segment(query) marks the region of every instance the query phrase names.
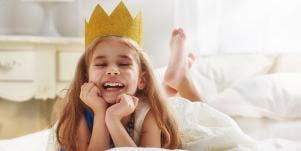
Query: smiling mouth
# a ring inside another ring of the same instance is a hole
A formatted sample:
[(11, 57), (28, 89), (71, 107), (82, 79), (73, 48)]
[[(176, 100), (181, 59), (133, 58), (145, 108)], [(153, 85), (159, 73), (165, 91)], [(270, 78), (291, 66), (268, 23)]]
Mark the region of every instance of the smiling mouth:
[(103, 89), (108, 91), (117, 90), (123, 89), (125, 87), (124, 84), (123, 84), (119, 82), (107, 82), (103, 84)]

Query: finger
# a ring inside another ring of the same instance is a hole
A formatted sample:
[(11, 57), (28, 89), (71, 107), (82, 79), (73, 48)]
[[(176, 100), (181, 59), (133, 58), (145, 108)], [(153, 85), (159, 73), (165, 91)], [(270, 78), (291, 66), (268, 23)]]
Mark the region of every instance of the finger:
[(97, 95), (100, 97), (102, 97), (102, 94), (100, 90), (98, 88), (97, 91)]
[(118, 94), (116, 102), (119, 103), (122, 101), (125, 101), (127, 99), (126, 96), (127, 94), (124, 93), (119, 95)]
[(177, 34), (177, 29), (174, 29), (172, 33), (172, 37), (173, 36)]
[(117, 96), (116, 99), (116, 103), (120, 103), (122, 98), (122, 94), (121, 94)]
[(130, 105), (130, 101), (129, 103), (130, 99), (128, 96), (129, 95), (123, 94), (121, 97), (121, 101), (127, 105), (129, 106)]
[(183, 31), (184, 33), (183, 28), (179, 28), (178, 31), (179, 33), (183, 33)]
[(84, 96), (87, 97), (91, 94), (91, 89), (92, 91), (93, 87), (95, 87), (94, 83), (87, 83), (84, 89), (85, 89), (84, 92), (85, 90)]
[(97, 88), (95, 84), (94, 87), (93, 85), (89, 92), (91, 94), (97, 94), (99, 89), (98, 90), (98, 86)]
[(135, 109), (136, 108), (139, 102), (139, 99), (137, 97), (133, 96), (132, 96)]
[(83, 99), (84, 99), (86, 93), (86, 89), (87, 83), (84, 83), (81, 87), (80, 98)]
[(94, 83), (90, 82), (88, 83), (86, 88), (87, 92), (89, 92), (93, 89), (92, 88), (96, 87)]
[(130, 104), (131, 102), (130, 106), (135, 109), (137, 107), (139, 99), (137, 97), (133, 96), (129, 96), (131, 101)]
[(133, 96), (129, 95), (124, 95), (126, 101), (128, 106), (129, 106), (129, 107), (134, 109), (136, 107), (135, 104), (135, 98), (134, 100)]
[(81, 87), (81, 92), (85, 93), (86, 91), (87, 83), (84, 83)]

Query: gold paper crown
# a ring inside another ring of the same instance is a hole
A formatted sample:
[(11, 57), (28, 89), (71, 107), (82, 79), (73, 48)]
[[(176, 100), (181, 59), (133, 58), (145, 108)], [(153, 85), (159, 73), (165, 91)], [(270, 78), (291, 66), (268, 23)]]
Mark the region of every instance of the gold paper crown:
[(85, 26), (85, 47), (87, 48), (96, 38), (108, 36), (124, 36), (130, 38), (135, 41), (141, 46), (143, 45), (143, 33), (142, 16), (141, 12), (138, 13), (134, 19), (132, 17), (124, 3), (121, 1), (111, 14), (110, 16), (108, 15), (100, 5), (98, 5), (95, 7), (93, 12), (88, 23), (86, 21)]

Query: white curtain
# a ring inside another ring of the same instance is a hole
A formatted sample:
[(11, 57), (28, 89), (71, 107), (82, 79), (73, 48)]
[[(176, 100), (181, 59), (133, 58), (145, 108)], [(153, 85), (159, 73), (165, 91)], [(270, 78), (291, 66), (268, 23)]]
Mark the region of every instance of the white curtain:
[(175, 0), (175, 10), (174, 21), (176, 27), (182, 27), (186, 30), (188, 39), (188, 49), (203, 54), (232, 53), (264, 53), (287, 52), (301, 52), (301, 0)]

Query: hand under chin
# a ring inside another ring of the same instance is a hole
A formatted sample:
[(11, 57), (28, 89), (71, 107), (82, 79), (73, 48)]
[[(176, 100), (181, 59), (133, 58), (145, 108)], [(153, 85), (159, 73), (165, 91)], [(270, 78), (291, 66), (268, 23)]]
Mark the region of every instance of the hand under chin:
[(108, 98), (104, 98), (104, 99), (107, 103), (111, 105), (116, 103), (116, 101), (117, 97), (112, 97)]

